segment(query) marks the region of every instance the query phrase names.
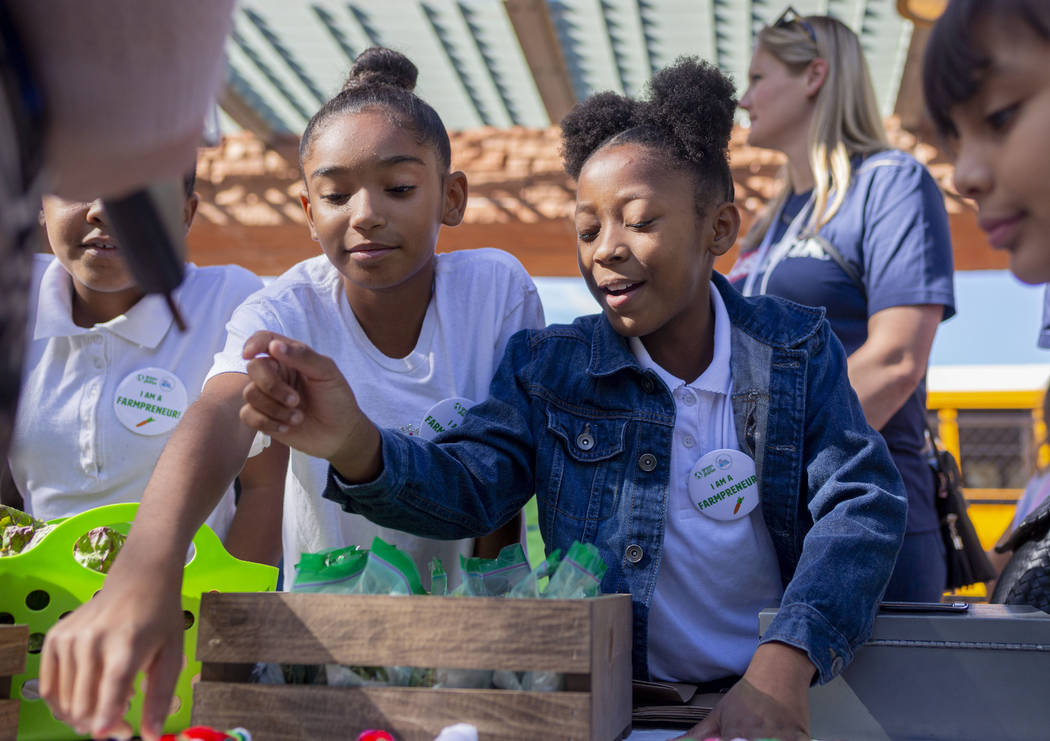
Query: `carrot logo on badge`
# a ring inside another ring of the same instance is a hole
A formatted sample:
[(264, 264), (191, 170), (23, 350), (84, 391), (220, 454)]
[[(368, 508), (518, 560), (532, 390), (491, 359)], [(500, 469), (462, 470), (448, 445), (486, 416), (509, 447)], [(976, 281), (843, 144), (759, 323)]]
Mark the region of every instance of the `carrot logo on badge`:
[(738, 513), (741, 505), (744, 501), (744, 497), (742, 496), (737, 499), (733, 512), (734, 515)]

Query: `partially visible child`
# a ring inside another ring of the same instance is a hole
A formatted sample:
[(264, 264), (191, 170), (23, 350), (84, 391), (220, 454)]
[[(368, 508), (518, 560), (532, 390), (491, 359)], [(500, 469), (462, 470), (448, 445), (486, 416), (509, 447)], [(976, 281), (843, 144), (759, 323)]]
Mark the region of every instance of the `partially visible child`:
[[(1008, 253), (1011, 272), (1023, 282), (1034, 284), (1050, 282), (1050, 149), (1046, 135), (1050, 121), (1050, 4), (1043, 0), (952, 0), (930, 34), (924, 61), (923, 78), (927, 107), (934, 123), (955, 158), (954, 183), (960, 194), (973, 200), (978, 210), (978, 224), (985, 232), (991, 247)], [(1050, 572), (1050, 548), (1046, 548), (1046, 528), (1036, 528), (1043, 540), (1003, 536), (1015, 554), (1008, 564), (996, 563), (1004, 568), (993, 593), (993, 601), (1024, 603), (1050, 610), (1050, 594), (1045, 576)], [(1031, 517), (1045, 516), (1048, 504), (1039, 481), (1033, 479), (1025, 496), (1044, 497), (1041, 506), (1032, 502)], [(1023, 524), (1019, 518), (1010, 526), (1013, 531)], [(1019, 514), (1029, 503), (1019, 502)]]
[[(159, 461), (134, 527), (100, 594), (49, 632), (41, 662), (41, 692), (57, 715), (94, 734), (128, 730), (121, 720), (134, 673), (148, 669), (150, 694), (143, 712), (142, 737), (155, 739), (168, 709), (181, 655), (182, 619), (178, 600), (183, 556), (194, 531), (244, 462), (254, 432), (237, 417), (250, 379), (242, 352), (246, 339), (259, 331), (277, 332), (313, 345), (334, 358), (341, 372), (355, 379), (363, 407), (384, 424), (415, 434), (432, 417), (446, 423), (458, 415), (456, 406), (482, 400), (509, 338), (520, 329), (544, 325), (537, 290), (521, 265), (510, 255), (494, 248), (434, 254), (441, 227), (459, 224), (467, 204), (467, 176), (450, 168), (450, 139), (436, 111), (412, 93), (417, 69), (407, 58), (391, 50), (372, 48), (358, 57), (345, 87), (313, 116), (301, 138), (300, 163), (307, 194), (302, 199), (310, 232), (325, 254), (300, 263), (240, 306), (231, 319), (226, 347), (216, 358), (200, 400), (189, 409)], [(376, 533), (406, 549), (424, 570), (433, 556), (440, 556), (454, 584), (461, 554), (494, 554), (500, 544), (519, 540), (514, 525), (485, 539), (486, 531), (440, 541), (405, 535), (396, 522), (381, 530), (363, 518), (343, 515), (337, 504), (322, 499), (329, 463), (298, 451), (291, 454), (284, 506), (284, 537), (286, 584), (301, 553), (355, 543), (367, 547)], [(281, 522), (279, 506), (271, 515)]]
[[(739, 221), (726, 153), (735, 105), (732, 83), (708, 64), (686, 59), (656, 74), (644, 103), (604, 92), (583, 102), (562, 122), (566, 170), (578, 180), (575, 220), (580, 271), (604, 313), (512, 337), (486, 400), (472, 409), (461, 426), (430, 443), (374, 425), (335, 363), (294, 340), (260, 332), (244, 348), (252, 378), (240, 416), (252, 426), (333, 463), (326, 495), (353, 512), (430, 537), (461, 537), (499, 527), (535, 492), (546, 549), (565, 548), (575, 540), (595, 543), (608, 566), (602, 590), (631, 593), (634, 607), (633, 667), (636, 677), (702, 683), (709, 689), (730, 688), (712, 715), (688, 736), (808, 738), (808, 687), (839, 674), (868, 635), (904, 535), (906, 496), (882, 438), (868, 426), (848, 379), (844, 351), (819, 311), (771, 297), (744, 299), (712, 266), (736, 240)], [(777, 603), (780, 611), (759, 641), (757, 612)]]
[[(200, 395), (205, 376), (226, 337), (225, 325), (236, 307), (263, 284), (258, 277), (237, 266), (197, 267), (188, 263), (184, 282), (173, 295), (188, 324), (185, 332), (178, 330), (162, 297), (148, 296), (135, 284), (120, 247), (108, 224), (100, 200), (81, 202), (45, 195), (42, 214), (53, 256), (35, 256), (22, 395), (8, 463), (15, 492), (8, 489), (4, 497), (42, 520), (68, 516), (105, 504), (139, 501), (163, 447), (187, 407)], [(280, 500), (288, 449), (278, 444), (264, 454), (251, 459), (240, 474), (243, 506), (235, 513), (233, 488), (228, 490), (208, 521), (236, 556), (276, 564), (279, 532), (262, 533), (258, 508)], [(198, 204), (192, 170), (185, 178), (184, 220), (188, 230)]]

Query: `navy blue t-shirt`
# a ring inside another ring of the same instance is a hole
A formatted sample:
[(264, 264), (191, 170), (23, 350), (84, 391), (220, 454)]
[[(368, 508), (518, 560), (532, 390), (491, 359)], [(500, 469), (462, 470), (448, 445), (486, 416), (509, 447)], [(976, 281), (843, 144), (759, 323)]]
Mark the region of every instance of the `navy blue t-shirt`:
[[(833, 245), (856, 275), (860, 286), (813, 240), (799, 240), (773, 268), (764, 291), (805, 305), (825, 307), (832, 329), (850, 355), (867, 340), (869, 316), (896, 305), (943, 304), (945, 320), (955, 313), (951, 243), (943, 196), (937, 184), (922, 165), (906, 153), (890, 150), (854, 162), (854, 176), (847, 198), (833, 218), (819, 230), (819, 236)], [(938, 529), (931, 471), (922, 454), (924, 436), (925, 386), (923, 382), (881, 431), (902, 476), (909, 498), (908, 533), (926, 532)], [(773, 225), (775, 246), (787, 230), (789, 222), (808, 203), (810, 192), (791, 195), (779, 219)], [(746, 278), (735, 266), (731, 274), (735, 287), (742, 289)], [(765, 275), (756, 276), (755, 286), (760, 285)]]

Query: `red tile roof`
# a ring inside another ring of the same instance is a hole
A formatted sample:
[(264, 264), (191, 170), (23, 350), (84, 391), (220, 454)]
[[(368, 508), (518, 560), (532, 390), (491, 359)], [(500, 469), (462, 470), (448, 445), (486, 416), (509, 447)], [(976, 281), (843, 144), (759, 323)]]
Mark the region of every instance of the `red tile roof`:
[[(534, 275), (577, 275), (574, 238), (570, 220), (574, 195), (574, 185), (561, 169), (558, 129), (513, 129), (483, 128), (451, 133), (453, 167), (469, 174), (469, 200), (463, 224), (443, 230), (437, 249), (443, 251), (489, 245), (512, 251)], [(190, 258), (199, 264), (237, 263), (263, 274), (278, 274), (299, 260), (317, 254), (317, 245), (309, 239), (299, 199), (303, 190), (296, 163), (296, 140), (279, 141), (273, 149), (248, 132), (225, 138), (217, 147), (200, 150), (197, 188), (202, 197), (197, 219), (189, 239)], [(893, 118), (886, 122), (892, 145), (911, 152), (928, 167), (946, 193), (958, 269), (1006, 267), (1005, 257), (988, 249), (976, 225), (973, 209), (951, 189), (951, 166), (934, 147), (919, 141)], [(732, 170), (745, 229), (775, 190), (775, 178), (783, 159), (779, 153), (747, 146), (745, 129), (737, 128), (733, 133), (730, 150)], [(723, 270), (732, 262), (734, 250), (716, 265)]]

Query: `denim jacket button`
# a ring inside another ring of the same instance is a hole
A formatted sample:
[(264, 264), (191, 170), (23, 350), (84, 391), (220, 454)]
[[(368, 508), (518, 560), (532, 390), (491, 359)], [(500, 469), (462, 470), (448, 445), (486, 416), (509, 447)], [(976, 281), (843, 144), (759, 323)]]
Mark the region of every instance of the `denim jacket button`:
[(656, 456), (650, 453), (643, 453), (638, 460), (638, 465), (641, 470), (645, 472), (651, 472), (657, 467), (657, 460)]
[(594, 437), (589, 432), (583, 432), (577, 436), (576, 441), (578, 448), (584, 451), (588, 451), (592, 449), (595, 443)]
[(836, 676), (842, 672), (844, 664), (844, 662), (841, 656), (837, 656), (833, 661), (831, 665), (831, 672), (833, 676)]
[(632, 544), (627, 546), (625, 553), (625, 557), (627, 561), (633, 564), (639, 563), (642, 559), (644, 554), (643, 550), (638, 544)]
[(648, 393), (652, 393), (655, 389), (655, 385), (651, 377), (645, 376), (642, 381), (642, 387), (644, 392)]

